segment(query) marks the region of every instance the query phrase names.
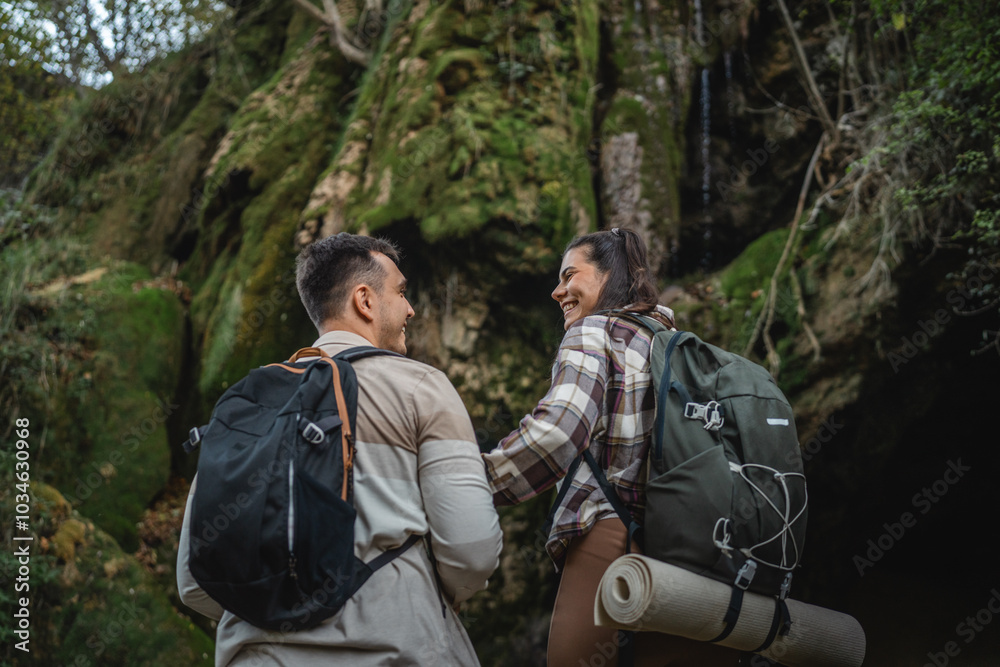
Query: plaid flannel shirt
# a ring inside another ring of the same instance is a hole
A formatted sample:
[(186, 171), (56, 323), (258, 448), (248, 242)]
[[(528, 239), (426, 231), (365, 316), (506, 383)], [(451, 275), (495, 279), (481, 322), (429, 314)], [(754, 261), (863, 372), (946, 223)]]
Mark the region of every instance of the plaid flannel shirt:
[[(495, 449), (483, 456), (496, 505), (517, 504), (547, 490), (567, 475), (568, 468), (587, 446), (634, 517), (642, 521), (645, 504), (646, 461), (655, 414), (655, 402), (649, 367), (652, 332), (629, 319), (593, 314), (573, 323), (567, 330), (556, 355), (550, 388), (543, 399)], [(559, 568), (572, 537), (586, 533), (600, 518), (617, 517), (588, 465), (579, 465), (573, 479), (562, 482), (573, 484), (556, 511), (545, 548)], [(673, 322), (672, 310), (658, 305), (657, 311)]]

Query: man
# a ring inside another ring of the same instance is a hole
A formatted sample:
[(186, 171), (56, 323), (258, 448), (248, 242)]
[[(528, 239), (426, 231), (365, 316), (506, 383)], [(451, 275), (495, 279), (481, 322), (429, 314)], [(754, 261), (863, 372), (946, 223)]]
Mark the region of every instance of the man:
[[(355, 554), (366, 562), (386, 550), (400, 545), (412, 534), (428, 535), (426, 542), (413, 546), (374, 574), (338, 613), (314, 629), (285, 633), (266, 632), (224, 611), (198, 587), (188, 568), (190, 497), (181, 536), (178, 558), (178, 585), (182, 601), (192, 608), (219, 621), (216, 640), (216, 665), (349, 665), (353, 667), (372, 665), (479, 665), (472, 646), (454, 610), (485, 584), (498, 564), (502, 536), (469, 417), (455, 389), (441, 371), (405, 357), (385, 355), (358, 360), (354, 365), (358, 379), (357, 450), (354, 461)], [(302, 302), (321, 337), (313, 344), (331, 356), (354, 346), (371, 345), (401, 353), (406, 351), (406, 321), (415, 314), (405, 296), (406, 280), (398, 268), (398, 250), (387, 241), (344, 233), (318, 241), (304, 249), (297, 259), (297, 285)]]

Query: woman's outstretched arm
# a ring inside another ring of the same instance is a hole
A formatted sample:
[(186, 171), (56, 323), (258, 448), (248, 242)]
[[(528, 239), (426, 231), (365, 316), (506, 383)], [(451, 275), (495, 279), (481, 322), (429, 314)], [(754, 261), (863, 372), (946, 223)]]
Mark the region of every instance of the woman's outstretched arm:
[(522, 419), (518, 427), (502, 440), (496, 448), (483, 456), (496, 505), (517, 504), (546, 490), (564, 476), (573, 461), (591, 441), (595, 434), (606, 429), (601, 417), (609, 363), (604, 317), (589, 317), (572, 324), (566, 333), (558, 351), (549, 390), (533, 411)]

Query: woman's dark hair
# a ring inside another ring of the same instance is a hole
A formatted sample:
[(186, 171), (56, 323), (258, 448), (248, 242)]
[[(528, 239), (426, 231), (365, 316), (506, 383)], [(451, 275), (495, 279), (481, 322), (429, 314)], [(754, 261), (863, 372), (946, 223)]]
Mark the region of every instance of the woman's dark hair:
[(616, 310), (641, 314), (653, 314), (658, 301), (658, 292), (648, 262), (646, 245), (640, 236), (631, 229), (615, 228), (610, 230), (595, 232), (578, 237), (569, 243), (563, 255), (576, 248), (584, 248), (587, 253), (587, 258), (607, 279), (598, 298), (594, 312)]

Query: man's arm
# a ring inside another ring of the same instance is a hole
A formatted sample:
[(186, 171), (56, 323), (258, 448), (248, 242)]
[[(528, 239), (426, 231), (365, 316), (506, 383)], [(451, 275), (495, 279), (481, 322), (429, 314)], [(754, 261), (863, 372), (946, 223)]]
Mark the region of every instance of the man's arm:
[(445, 375), (438, 371), (430, 371), (419, 383), (413, 396), (418, 432), (418, 479), (430, 530), (431, 544), (444, 590), (450, 602), (460, 603), (486, 587), (488, 578), (498, 566), (502, 542), (502, 535), (469, 417), (459, 396)]
[(217, 620), (221, 619), (224, 609), (202, 590), (192, 575), (188, 566), (190, 545), (189, 530), (192, 503), (197, 481), (196, 475), (189, 492), (180, 537), (176, 568), (176, 577), (179, 594), (183, 603), (192, 609), (204, 615)]

